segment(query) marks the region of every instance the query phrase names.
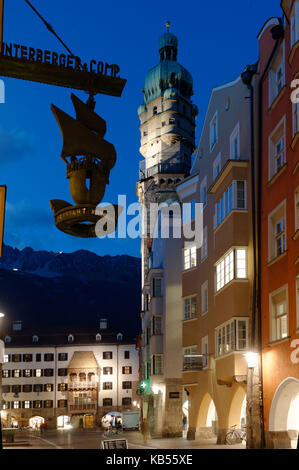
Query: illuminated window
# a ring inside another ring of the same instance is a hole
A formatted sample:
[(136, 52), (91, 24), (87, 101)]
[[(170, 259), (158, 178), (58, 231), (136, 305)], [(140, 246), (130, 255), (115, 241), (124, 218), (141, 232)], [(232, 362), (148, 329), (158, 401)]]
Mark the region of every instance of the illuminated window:
[(67, 384), (63, 383), (59, 383), (61, 384), (58, 384), (58, 391), (64, 392), (67, 391)]
[(8, 363), (9, 361), (9, 356), (8, 355), (4, 355), (3, 357), (3, 361), (4, 363)]
[(285, 286), (270, 294), (270, 320), (271, 324), (270, 326), (271, 334), (271, 340), (276, 341), (288, 337), (288, 288), (289, 287)]
[(122, 374), (132, 374), (132, 367), (130, 366), (123, 366), (122, 369)]
[(20, 402), (18, 401), (13, 401), (13, 408), (15, 409), (19, 409), (20, 407)]
[(29, 409), (30, 407), (30, 401), (26, 401), (22, 402), (24, 403), (24, 408)]
[(53, 391), (53, 384), (45, 384), (44, 386), (44, 390), (45, 392), (49, 392)]
[(31, 377), (32, 375), (32, 371), (29, 369), (25, 369), (23, 372), (23, 377)]
[(286, 251), (286, 206), (285, 201), (270, 213), (268, 217), (268, 236), (269, 262), (282, 254)]
[(236, 279), (247, 279), (247, 249), (245, 248), (231, 249), (222, 259), (217, 262), (216, 267), (216, 291), (218, 291), (231, 281), (231, 280)]
[(13, 375), (13, 377), (18, 378), (22, 377), (21, 376), (21, 371), (20, 369), (16, 369), (12, 371)]
[(41, 377), (42, 375), (42, 370), (40, 369), (35, 369), (35, 377)]
[(9, 378), (10, 376), (10, 370), (4, 369), (2, 371), (2, 377), (5, 378)]
[(192, 246), (194, 247), (186, 248), (184, 250), (184, 270), (190, 269), (196, 266), (197, 262), (196, 250), (196, 246)]
[(243, 351), (248, 349), (248, 318), (239, 318), (237, 319), (233, 319), (227, 322), (216, 328), (215, 333), (216, 355), (217, 357), (222, 356), (231, 352), (236, 351)]
[(103, 367), (103, 374), (106, 375), (110, 375), (114, 372), (111, 371), (113, 371), (112, 367)]
[(184, 320), (188, 320), (196, 317), (197, 315), (197, 305), (196, 296), (192, 296), (194, 297), (185, 298), (183, 302), (184, 302), (184, 314), (183, 318)]

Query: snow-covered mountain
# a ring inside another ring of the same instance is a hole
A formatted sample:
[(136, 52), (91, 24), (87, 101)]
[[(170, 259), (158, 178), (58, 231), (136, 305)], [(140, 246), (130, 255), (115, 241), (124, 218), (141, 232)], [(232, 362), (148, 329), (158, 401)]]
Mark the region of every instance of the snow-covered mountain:
[(111, 256), (99, 256), (89, 251), (81, 250), (70, 253), (57, 253), (45, 251), (36, 251), (29, 247), (21, 250), (4, 245), (2, 256), (0, 260), (0, 311), (6, 312), (6, 321), (21, 319), (28, 325), (47, 324), (72, 325), (93, 325), (101, 315), (107, 317), (110, 323), (123, 328), (124, 332), (135, 335), (139, 332), (139, 324), (141, 277), (140, 259), (125, 255)]

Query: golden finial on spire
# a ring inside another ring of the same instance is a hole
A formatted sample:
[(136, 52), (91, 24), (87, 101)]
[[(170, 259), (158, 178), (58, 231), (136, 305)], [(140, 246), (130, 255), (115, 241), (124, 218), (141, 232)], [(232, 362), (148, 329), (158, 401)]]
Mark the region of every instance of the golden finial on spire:
[(170, 25), (170, 21), (167, 21), (166, 24), (167, 32), (169, 32)]

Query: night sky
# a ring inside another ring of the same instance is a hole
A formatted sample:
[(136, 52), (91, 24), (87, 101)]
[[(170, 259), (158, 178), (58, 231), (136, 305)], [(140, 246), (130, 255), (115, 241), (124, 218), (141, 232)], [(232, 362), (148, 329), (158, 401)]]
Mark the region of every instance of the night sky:
[[(136, 182), (138, 177), (139, 147), (140, 140), (137, 107), (141, 104), (143, 97), (141, 92), (146, 72), (158, 62), (158, 38), (165, 30), (165, 22), (169, 20), (171, 24), (170, 31), (177, 35), (179, 42), (178, 61), (191, 72), (194, 82), (194, 102), (199, 106), (197, 141), (212, 88), (234, 79), (241, 73), (247, 64), (255, 62), (258, 58), (257, 34), (268, 18), (281, 15), (280, 0), (215, 0), (207, 2), (203, 0), (189, 0), (115, 1), (105, 2), (97, 0), (32, 0), (33, 4), (54, 28), (74, 53), (87, 62), (92, 58), (120, 65), (120, 76), (128, 80), (121, 98), (97, 95), (95, 111), (107, 121), (106, 139), (115, 145), (117, 153), (117, 162), (110, 174), (110, 182), (103, 201), (117, 203), (117, 194), (126, 194), (128, 202), (136, 202)], [(79, 249), (87, 249), (100, 254), (127, 254), (140, 257), (140, 240), (120, 239), (80, 239), (64, 234), (55, 228), (53, 215), (48, 201), (57, 198), (72, 202), (66, 177), (66, 165), (59, 157), (62, 146), (61, 133), (49, 107), (53, 103), (74, 117), (70, 95), (73, 90), (12, 79), (4, 78), (6, 90), (6, 104), (0, 104), (0, 183), (8, 186), (4, 242), (20, 249), (29, 246), (38, 249), (69, 252)], [(65, 52), (57, 39), (48, 32), (44, 25), (23, 0), (5, 0), (4, 41), (44, 49)], [(87, 96), (84, 92), (74, 91), (77, 96), (85, 101)]]

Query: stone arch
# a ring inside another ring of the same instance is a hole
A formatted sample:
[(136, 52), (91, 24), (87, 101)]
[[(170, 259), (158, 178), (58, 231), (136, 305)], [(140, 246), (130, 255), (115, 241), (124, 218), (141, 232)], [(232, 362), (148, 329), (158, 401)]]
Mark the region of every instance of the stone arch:
[[(197, 426), (198, 428), (202, 427), (206, 427), (209, 415), (209, 411), (211, 414), (211, 407), (213, 403), (215, 407), (216, 410), (216, 408), (215, 404), (211, 396), (207, 391), (202, 398), (199, 406), (198, 413), (197, 422)], [(216, 412), (217, 414), (217, 409)]]
[(241, 414), (243, 406), (244, 401), (246, 398), (246, 391), (245, 386), (243, 386), (239, 385), (236, 389), (234, 394), (233, 394), (229, 410), (228, 421), (228, 426), (230, 427), (234, 425), (237, 425), (237, 427), (240, 427), (241, 421)]
[(298, 419), (299, 409), (299, 380), (293, 377), (289, 377), (282, 381), (275, 391), (271, 405), (269, 417), (269, 431), (280, 431), (295, 430), (299, 431), (299, 423)]

